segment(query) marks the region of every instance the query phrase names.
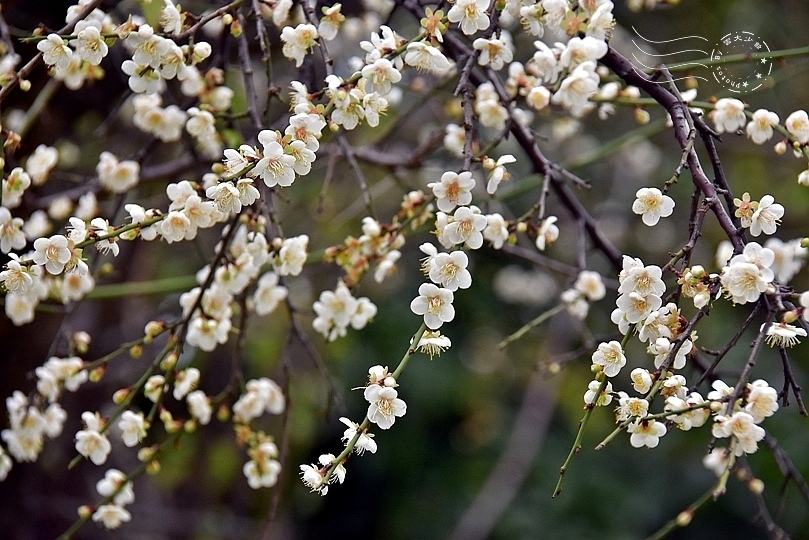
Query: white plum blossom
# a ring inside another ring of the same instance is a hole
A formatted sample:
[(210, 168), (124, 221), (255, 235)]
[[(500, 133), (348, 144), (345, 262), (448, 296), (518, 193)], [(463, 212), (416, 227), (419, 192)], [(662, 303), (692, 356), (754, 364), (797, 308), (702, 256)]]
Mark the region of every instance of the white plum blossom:
[(476, 38), (473, 43), (473, 48), (480, 51), (478, 58), (478, 64), (482, 66), (489, 66), (495, 70), (501, 70), (505, 64), (509, 64), (513, 58), (513, 54), (511, 47), (510, 40), (494, 38), (487, 39), (481, 38)]
[(282, 52), (286, 58), (295, 60), (296, 67), (300, 67), (308, 50), (315, 46), (318, 36), (318, 32), (316, 27), (310, 24), (300, 24), (295, 27), (289, 26), (285, 26), (282, 31), (280, 37), (284, 44), (282, 48)]
[(658, 422), (653, 419), (648, 420), (640, 419), (628, 425), (628, 432), (631, 433), (630, 439), (630, 443), (633, 447), (638, 448), (645, 446), (649, 448), (654, 448), (658, 446), (660, 437), (666, 435), (666, 428), (664, 422)]
[(285, 276), (289, 275), (296, 276), (300, 274), (306, 261), (309, 237), (305, 235), (298, 236), (284, 239), (277, 255), (273, 255), (271, 259), (277, 273), (281, 276)]
[(714, 423), (712, 427), (712, 433), (714, 437), (720, 438), (735, 437), (738, 442), (736, 450), (736, 455), (749, 454), (754, 453), (758, 448), (758, 442), (764, 438), (765, 434), (765, 430), (756, 424), (754, 418), (750, 413), (743, 411), (738, 411), (729, 416), (717, 415), (714, 419)]
[(278, 284), (279, 280), (278, 275), (273, 272), (267, 272), (260, 278), (255, 292), (253, 296), (255, 312), (259, 315), (266, 315), (273, 312), (279, 303), (287, 298), (288, 292), (287, 288)]
[(784, 206), (774, 202), (774, 198), (770, 195), (765, 195), (760, 200), (756, 209), (751, 218), (750, 231), (751, 235), (755, 237), (759, 236), (762, 232), (765, 234), (770, 235), (775, 233), (777, 226), (784, 214)]
[(121, 524), (131, 520), (131, 514), (125, 509), (115, 504), (105, 504), (98, 507), (92, 515), (93, 522), (100, 523), (108, 530), (118, 528)]
[(643, 223), (648, 226), (652, 226), (656, 225), (661, 217), (667, 217), (672, 214), (675, 204), (673, 199), (667, 195), (665, 195), (657, 188), (642, 188), (636, 192), (636, 199), (632, 205), (632, 209), (635, 214), (642, 215)]
[(58, 275), (65, 269), (65, 265), (72, 259), (72, 252), (68, 245), (68, 240), (65, 236), (59, 235), (55, 235), (48, 238), (38, 238), (34, 243), (33, 263), (43, 266), (51, 274)]
[(78, 432), (77, 431), (75, 447), (78, 453), (85, 457), (90, 459), (95, 465), (100, 465), (105, 462), (111, 450), (111, 444), (106, 435), (99, 433), (102, 425), (100, 420), (97, 415), (89, 412), (84, 412), (81, 417), (87, 428)]
[(745, 128), (747, 136), (756, 144), (762, 144), (771, 139), (773, 135), (773, 126), (778, 125), (780, 120), (776, 113), (763, 109), (758, 109), (753, 114), (752, 118)]
[(122, 471), (113, 468), (106, 471), (104, 478), (98, 481), (96, 485), (97, 492), (103, 497), (110, 497), (117, 491), (113, 499), (114, 504), (122, 507), (135, 501), (134, 492), (132, 481), (128, 481), (126, 476)]
[(752, 416), (755, 423), (760, 423), (766, 418), (771, 416), (779, 409), (778, 396), (778, 392), (768, 384), (765, 380), (760, 379), (748, 384), (749, 392), (744, 410)]
[(99, 180), (104, 188), (114, 193), (124, 193), (133, 187), (138, 183), (140, 170), (140, 165), (135, 161), (128, 160), (120, 161), (111, 152), (103, 151), (99, 157), (99, 162), (96, 168)]
[(474, 187), (476, 183), (470, 171), (464, 171), (459, 174), (452, 171), (448, 171), (442, 174), (440, 181), (427, 184), (427, 187), (431, 188), (436, 198), (436, 202), (439, 209), (444, 212), (450, 212), (457, 206), (464, 206), (470, 204), (472, 200), (472, 195), (471, 191)]
[(448, 253), (440, 253), (433, 258), (431, 262), (429, 276), (430, 280), (434, 283), (454, 292), (460, 288), (465, 289), (470, 288), (472, 280), (470, 272), (467, 270), (468, 262), (468, 257), (465, 252), (459, 250)]
[[(390, 428), (395, 422), (395, 418), (404, 416), (406, 412), (406, 404), (402, 399), (398, 398), (398, 392), (391, 386), (376, 384), (372, 384), (367, 386), (364, 392), (364, 397), (369, 403), (367, 415), (370, 422), (377, 424), (379, 428), (385, 430)], [(393, 378), (389, 376), (386, 381)]]
[(439, 75), (447, 70), (452, 66), (450, 62), (439, 49), (423, 42), (410, 42), (407, 46), (404, 58), (405, 63), (410, 66), (415, 68), (419, 71), (431, 72)]
[[(354, 446), (354, 451), (361, 456), (366, 450), (374, 454), (377, 450), (377, 445), (373, 438), (373, 434), (362, 431), (360, 434)], [(340, 422), (347, 426), (341, 439), (347, 443), (353, 440), (359, 429), (359, 425), (353, 422), (349, 419), (345, 417), (340, 417)]]
[(552, 103), (560, 105), (566, 109), (574, 116), (581, 116), (592, 104), (588, 101), (590, 97), (597, 92), (599, 83), (599, 77), (595, 70), (595, 63), (587, 61), (578, 65), (562, 82), (559, 88), (550, 99)]
[(557, 218), (556, 216), (549, 216), (543, 220), (538, 229), (535, 243), (537, 248), (541, 251), (543, 251), (550, 245), (558, 239), (559, 234), (559, 230), (556, 224)]
[(431, 360), (434, 356), (440, 356), (441, 353), (451, 347), (451, 341), (447, 336), (441, 335), (440, 331), (432, 331), (428, 330), (424, 332), (417, 345), (417, 348), (424, 354), (430, 355)]
[(37, 43), (37, 49), (43, 53), (42, 59), (46, 64), (63, 70), (67, 68), (71, 60), (72, 52), (65, 42), (62, 37), (57, 34), (50, 34), (45, 38)]
[(128, 447), (135, 447), (146, 435), (147, 426), (142, 413), (137, 413), (127, 410), (122, 413), (118, 426), (122, 433), (122, 437), (124, 444)]
[(484, 158), (482, 163), (483, 167), (488, 173), (487, 193), (494, 194), (502, 181), (506, 181), (510, 178), (510, 174), (506, 169), (505, 165), (516, 162), (516, 158), (509, 154), (501, 156), (497, 161), (487, 157)]
[(450, 22), (458, 23), (462, 31), (466, 35), (471, 35), (484, 30), (489, 27), (489, 18), (486, 12), (489, 6), (489, 0), (457, 0), (447, 13), (447, 17)]
[(444, 228), (443, 233), (448, 243), (452, 245), (464, 244), (471, 249), (479, 249), (483, 243), (483, 231), (487, 225), (487, 220), (485, 216), (479, 213), (479, 209), (473, 206), (471, 207), (462, 206), (457, 208), (453, 216), (453, 221), (449, 222)]
[[(791, 347), (800, 342), (800, 338), (807, 338), (807, 332), (803, 328), (781, 322), (783, 323), (774, 323), (769, 325), (766, 330), (766, 342), (771, 347)], [(760, 331), (764, 331), (766, 324), (761, 326)]]
[(720, 98), (715, 105), (715, 109), (708, 114), (712, 119), (715, 125), (717, 132), (722, 133), (724, 132), (733, 133), (744, 127), (747, 121), (744, 111), (746, 105), (741, 101), (734, 98)]
[(621, 369), (626, 363), (626, 358), (620, 343), (617, 341), (601, 342), (592, 356), (592, 361), (594, 365), (602, 366), (605, 374), (610, 377), (613, 377), (619, 373)]
[(641, 394), (645, 394), (650, 391), (653, 383), (653, 380), (649, 371), (643, 368), (634, 368), (630, 374), (630, 378), (634, 389)]
[(22, 218), (14, 217), (6, 207), (0, 205), (0, 252), (7, 254), (13, 249), (18, 250), (24, 248), (26, 244), (26, 239), (22, 229), (24, 222)]
[(40, 144), (35, 150), (27, 159), (25, 165), (25, 171), (29, 175), (31, 180), (34, 185), (41, 185), (47, 180), (48, 176), (57, 163), (59, 155), (56, 148)]
[(574, 284), (574, 288), (592, 302), (603, 299), (606, 294), (606, 289), (599, 273), (591, 271), (580, 271)]
[(368, 93), (377, 93), (381, 95), (387, 95), (391, 90), (391, 85), (399, 82), (402, 77), (401, 73), (396, 69), (391, 61), (386, 58), (378, 58), (374, 62), (363, 67), (361, 71), (361, 74), (365, 82), (365, 91)]
[(612, 386), (609, 381), (598, 396), (596, 395), (602, 384), (597, 380), (593, 380), (588, 383), (588, 389), (584, 395), (584, 402), (586, 405), (605, 406), (609, 405), (612, 401)]
[(424, 283), (419, 288), (419, 296), (414, 299), (410, 305), (411, 311), (417, 315), (423, 315), (426, 326), (432, 330), (436, 330), (442, 326), (444, 322), (449, 322), (453, 320), (455, 315), (455, 310), (452, 304), (454, 297), (452, 290), (441, 288), (431, 283)]
[(785, 126), (789, 133), (795, 137), (800, 144), (804, 144), (809, 143), (809, 116), (805, 110), (797, 110), (789, 115), (785, 121)]
[(278, 477), (281, 471), (281, 465), (276, 459), (279, 455), (277, 446), (272, 442), (267, 441), (260, 444), (249, 452), (252, 459), (243, 465), (243, 472), (248, 481), (248, 485), (254, 489), (259, 489), (263, 487), (272, 487), (277, 483)]
[(108, 52), (108, 47), (98, 27), (90, 25), (78, 32), (76, 39), (70, 40), (70, 45), (74, 46), (77, 53), (82, 59), (92, 65), (99, 65)]
[(501, 249), (505, 243), (509, 238), (509, 232), (506, 221), (504, 219), (500, 214), (495, 213), (486, 215), (487, 225), (483, 232), (483, 238), (491, 242), (493, 249)]
[(206, 425), (211, 421), (212, 409), (211, 402), (202, 390), (195, 390), (186, 395), (186, 402), (192, 416), (202, 425)]
[(585, 62), (594, 62), (602, 57), (607, 53), (608, 47), (606, 42), (602, 39), (587, 36), (583, 38), (573, 37), (567, 44), (559, 59), (559, 65), (570, 70)]

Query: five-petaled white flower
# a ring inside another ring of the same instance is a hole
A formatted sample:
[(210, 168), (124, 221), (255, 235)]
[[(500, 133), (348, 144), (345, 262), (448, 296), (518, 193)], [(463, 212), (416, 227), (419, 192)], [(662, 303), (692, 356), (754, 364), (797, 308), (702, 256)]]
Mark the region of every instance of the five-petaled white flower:
[(783, 205), (774, 202), (774, 198), (770, 195), (766, 195), (761, 198), (756, 209), (751, 217), (750, 232), (752, 236), (756, 237), (763, 233), (769, 235), (775, 233), (777, 226), (785, 211)]
[(626, 363), (626, 358), (620, 343), (617, 341), (601, 342), (592, 356), (592, 360), (593, 364), (603, 366), (604, 373), (608, 376), (613, 377), (619, 373), (621, 369)]
[(717, 131), (720, 133), (726, 132), (733, 133), (741, 129), (746, 124), (746, 117), (744, 111), (745, 105), (742, 101), (732, 98), (722, 98), (717, 101), (715, 105), (715, 110), (709, 114), (713, 120)]
[(391, 386), (387, 386), (387, 381), (393, 379), (389, 376), (382, 385), (378, 384), (372, 384), (365, 388), (364, 395), (365, 399), (370, 403), (367, 414), (369, 420), (385, 430), (390, 428), (394, 424), (396, 417), (402, 417), (406, 412), (406, 404), (402, 399), (398, 398), (398, 392)]
[(436, 198), (438, 209), (444, 212), (450, 212), (457, 206), (464, 206), (470, 204), (472, 200), (472, 195), (471, 191), (474, 187), (476, 183), (470, 171), (464, 171), (459, 174), (452, 171), (448, 171), (443, 173), (439, 182), (428, 183), (427, 187), (431, 188)]
[(631, 434), (630, 439), (630, 443), (633, 447), (638, 448), (645, 446), (651, 448), (655, 448), (659, 443), (659, 438), (666, 434), (666, 428), (664, 423), (655, 421), (654, 419), (646, 420), (641, 419), (630, 424), (627, 429)]
[(657, 188), (642, 188), (636, 192), (636, 199), (632, 205), (632, 209), (635, 214), (642, 215), (643, 222), (648, 226), (652, 226), (656, 225), (661, 217), (667, 217), (672, 214), (675, 204), (672, 198), (664, 194)]
[(426, 326), (432, 330), (436, 330), (442, 326), (444, 322), (449, 322), (453, 320), (455, 315), (455, 311), (452, 304), (454, 297), (453, 292), (448, 289), (439, 287), (431, 283), (424, 283), (419, 288), (419, 296), (412, 301), (410, 307), (414, 314), (419, 315), (423, 315)]

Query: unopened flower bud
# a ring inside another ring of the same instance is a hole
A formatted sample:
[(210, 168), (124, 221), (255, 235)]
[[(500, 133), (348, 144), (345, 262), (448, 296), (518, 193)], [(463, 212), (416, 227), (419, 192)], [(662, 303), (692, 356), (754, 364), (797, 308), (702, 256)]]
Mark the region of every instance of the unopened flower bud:
[(524, 222), (518, 222), (516, 226), (516, 231), (520, 233), (525, 233), (527, 230), (527, 224)]
[(227, 422), (230, 418), (230, 408), (223, 404), (218, 408), (217, 413), (217, 419), (221, 422)]
[(780, 155), (784, 155), (786, 151), (787, 147), (786, 142), (784, 141), (780, 141), (774, 145), (774, 150), (776, 154)]
[(137, 359), (141, 357), (143, 351), (142, 346), (138, 345), (133, 345), (129, 350), (130, 357), (134, 359)]
[(101, 381), (105, 373), (106, 367), (104, 364), (90, 371), (89, 378), (90, 381), (96, 383)]
[(789, 311), (784, 314), (782, 319), (784, 323), (790, 324), (796, 322), (798, 319), (798, 311), (796, 310), (791, 310), (793, 311)]
[(691, 522), (693, 518), (693, 513), (689, 511), (682, 511), (676, 518), (676, 522), (679, 527), (684, 527), (688, 526)]
[(396, 380), (391, 376), (387, 376), (384, 380), (383, 382), (384, 386), (389, 387), (396, 387), (397, 385)]
[[(592, 373), (596, 374), (596, 379), (598, 380), (602, 380), (603, 378), (603, 366), (602, 366), (598, 364), (592, 364), (590, 369)], [(601, 377), (601, 379), (598, 378)]]
[(160, 366), (161, 369), (166, 372), (174, 368), (176, 365), (178, 358), (177, 354), (174, 352), (170, 353), (161, 361)]
[(123, 388), (125, 389), (120, 389), (116, 391), (113, 395), (113, 402), (117, 405), (119, 405), (125, 401), (130, 394), (131, 390), (127, 388)]
[(78, 514), (80, 518), (85, 519), (89, 518), (93, 513), (93, 509), (91, 506), (87, 505), (83, 505), (78, 508)]
[(809, 248), (809, 237), (801, 239), (800, 246), (803, 248)]
[(196, 431), (197, 426), (197, 422), (194, 420), (188, 420), (184, 423), (183, 428), (186, 433), (192, 433)]
[(635, 118), (638, 123), (642, 125), (648, 124), (651, 118), (650, 113), (646, 110), (638, 107), (635, 111)]
[(159, 462), (155, 460), (154, 460), (152, 461), (151, 461), (147, 464), (146, 469), (147, 474), (151, 475), (155, 475), (160, 472), (161, 467)]
[(548, 365), (548, 372), (553, 375), (554, 375), (558, 374), (561, 370), (561, 365), (557, 362), (553, 362)]
[(19, 88), (24, 92), (28, 92), (31, 88), (31, 83), (30, 81), (26, 79), (22, 79), (19, 83)]
[(139, 450), (137, 456), (140, 462), (144, 462), (151, 461), (156, 453), (156, 447), (144, 447)]
[(231, 25), (233, 22), (233, 17), (231, 14), (227, 13), (222, 16), (222, 23), (225, 25)]
[(706, 275), (706, 271), (702, 265), (694, 265), (690, 270), (691, 275), (695, 278), (700, 279)]
[(765, 486), (763, 481), (757, 478), (752, 478), (748, 484), (748, 488), (752, 493), (757, 494), (761, 494), (763, 491)]
[(170, 411), (164, 408), (161, 408), (159, 415), (160, 420), (165, 424), (169, 424), (174, 421)]

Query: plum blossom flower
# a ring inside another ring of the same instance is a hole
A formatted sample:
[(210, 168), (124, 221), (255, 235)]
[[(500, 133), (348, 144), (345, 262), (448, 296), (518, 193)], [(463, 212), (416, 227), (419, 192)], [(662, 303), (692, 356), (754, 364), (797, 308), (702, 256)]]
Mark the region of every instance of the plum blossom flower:
[(452, 7), (447, 14), (448, 20), (454, 23), (458, 23), (462, 31), (465, 35), (471, 35), (484, 30), (489, 26), (489, 18), (486, 12), (489, 5), (489, 0), (458, 0)]
[(68, 240), (65, 236), (59, 235), (55, 235), (48, 238), (38, 238), (34, 243), (34, 249), (33, 260), (35, 264), (43, 266), (51, 274), (58, 275), (65, 269), (65, 265), (72, 259), (72, 252), (68, 245)]
[(281, 465), (276, 459), (279, 454), (277, 446), (272, 442), (268, 441), (260, 444), (249, 452), (252, 459), (247, 462), (243, 467), (243, 472), (248, 481), (248, 485), (254, 489), (259, 489), (263, 487), (271, 487), (275, 485), (281, 470)]
[(266, 315), (273, 312), (279, 303), (288, 297), (288, 288), (278, 284), (279, 279), (278, 275), (273, 272), (267, 272), (259, 279), (257, 288), (253, 296), (255, 312), (259, 315)]
[(453, 221), (448, 223), (444, 228), (444, 236), (447, 242), (451, 245), (465, 244), (469, 249), (479, 249), (483, 243), (483, 231), (487, 225), (487, 220), (485, 216), (479, 213), (479, 209), (473, 206), (469, 207), (464, 206), (456, 209), (453, 217)]
[(785, 121), (785, 126), (789, 133), (795, 137), (801, 145), (809, 142), (809, 116), (805, 110), (797, 110), (789, 115)]
[(451, 64), (450, 62), (439, 49), (423, 42), (410, 42), (407, 46), (404, 58), (406, 64), (415, 68), (419, 71), (424, 71), (439, 74), (443, 73), (450, 68)]
[(57, 66), (55, 67), (62, 70), (67, 69), (70, 62), (72, 54), (71, 50), (64, 41), (62, 37), (57, 34), (49, 34), (45, 39), (37, 42), (37, 49), (43, 53), (43, 61), (50, 66)]
[(738, 445), (736, 451), (737, 455), (748, 454), (754, 453), (758, 448), (757, 442), (763, 439), (765, 435), (765, 430), (756, 424), (752, 415), (744, 411), (738, 411), (729, 416), (718, 415), (714, 419), (714, 423), (712, 427), (712, 433), (714, 437), (721, 438), (734, 437), (738, 440)]
[(22, 218), (13, 217), (8, 209), (4, 206), (0, 206), (0, 252), (7, 254), (13, 249), (17, 250), (25, 247), (26, 243), (25, 235), (22, 230), (24, 222)]
[(132, 481), (127, 481), (127, 477), (122, 471), (113, 468), (106, 471), (104, 478), (97, 482), (96, 487), (97, 492), (103, 497), (108, 497), (113, 495), (116, 491), (118, 492), (113, 499), (114, 504), (122, 507), (135, 501), (133, 486)]
[(122, 413), (121, 418), (118, 424), (118, 428), (122, 431), (122, 437), (124, 444), (128, 447), (134, 447), (146, 436), (147, 424), (142, 413), (137, 413), (127, 410)]
[(510, 44), (510, 39), (494, 38), (487, 39), (481, 38), (476, 38), (473, 43), (473, 49), (481, 51), (478, 60), (478, 64), (482, 66), (489, 66), (495, 70), (501, 70), (505, 64), (509, 64), (513, 58), (513, 54)]
[[(363, 431), (358, 437), (354, 447), (354, 451), (361, 456), (366, 450), (374, 454), (377, 450), (377, 445), (373, 438), (374, 434)], [(340, 422), (347, 426), (341, 439), (346, 442), (352, 441), (356, 435), (360, 426), (349, 419), (345, 417), (340, 417)]]
[(472, 200), (472, 195), (471, 191), (474, 187), (476, 183), (470, 171), (464, 171), (459, 174), (452, 171), (448, 171), (443, 173), (439, 182), (428, 183), (427, 187), (431, 188), (436, 198), (436, 202), (439, 209), (444, 212), (450, 212), (457, 206), (462, 206), (470, 204)]
[(493, 249), (501, 249), (504, 244), (509, 238), (509, 232), (507, 224), (503, 217), (498, 213), (486, 215), (487, 225), (483, 232), (483, 238), (491, 242)]
[(746, 117), (744, 113), (745, 105), (742, 101), (732, 98), (721, 98), (716, 102), (714, 110), (709, 113), (716, 127), (716, 130), (720, 133), (726, 132), (733, 133), (741, 129), (746, 124)]
[(99, 433), (102, 426), (100, 418), (95, 414), (88, 412), (84, 412), (81, 417), (85, 424), (87, 429), (77, 432), (75, 447), (78, 453), (85, 457), (90, 459), (95, 465), (100, 465), (104, 463), (111, 450), (111, 444), (106, 435)]
[(749, 392), (744, 410), (751, 415), (756, 423), (760, 423), (766, 418), (771, 416), (779, 409), (778, 398), (778, 392), (768, 384), (765, 380), (760, 379), (748, 384)]
[(607, 383), (600, 395), (596, 395), (601, 385), (601, 383), (597, 380), (593, 380), (588, 383), (588, 389), (584, 395), (584, 401), (586, 405), (605, 406), (609, 405), (612, 401), (612, 386), (610, 382)]
[(516, 162), (516, 158), (512, 155), (506, 154), (497, 159), (496, 161), (486, 156), (482, 162), (483, 167), (488, 173), (487, 193), (494, 194), (502, 181), (508, 181), (510, 174), (506, 169), (505, 165)]
[(763, 109), (759, 109), (753, 113), (752, 118), (745, 128), (748, 137), (756, 144), (762, 144), (772, 138), (773, 134), (773, 126), (779, 124), (779, 118), (776, 113)]
[(453, 292), (459, 289), (466, 289), (470, 287), (472, 280), (470, 272), (467, 270), (468, 262), (468, 257), (465, 252), (458, 250), (451, 253), (439, 253), (436, 257), (432, 259), (429, 275), (430, 280), (439, 285)]
[(626, 363), (626, 358), (620, 343), (617, 341), (601, 342), (592, 356), (592, 360), (593, 364), (603, 366), (604, 373), (609, 377), (613, 377), (619, 373), (621, 369)]
[(121, 524), (131, 520), (131, 514), (125, 509), (115, 504), (106, 504), (98, 507), (92, 515), (93, 522), (100, 523), (108, 530), (118, 528)]
[(651, 389), (653, 382), (650, 372), (643, 368), (634, 368), (630, 374), (630, 378), (634, 389), (641, 394), (646, 394)]
[(632, 205), (632, 209), (635, 214), (642, 215), (643, 223), (648, 226), (652, 226), (656, 225), (661, 217), (667, 217), (672, 214), (675, 204), (673, 199), (667, 195), (665, 195), (657, 188), (642, 188), (636, 192), (636, 199)]
[(288, 26), (284, 27), (281, 33), (281, 39), (284, 43), (282, 50), (285, 57), (295, 60), (296, 67), (300, 67), (308, 50), (315, 46), (318, 36), (318, 32), (314, 25), (308, 24), (300, 24), (296, 27)]
[(574, 116), (581, 116), (592, 104), (588, 101), (591, 96), (597, 92), (599, 84), (599, 77), (595, 70), (596, 66), (594, 62), (587, 61), (578, 65), (562, 82), (559, 88), (551, 98), (551, 102), (562, 106), (566, 109)]
[[(771, 347), (791, 347), (800, 342), (800, 338), (807, 338), (807, 332), (803, 328), (785, 323), (774, 323), (769, 325), (766, 330), (767, 335), (766, 340), (767, 344)], [(766, 324), (761, 326), (760, 331), (764, 331)]]
[(540, 251), (544, 251), (545, 248), (557, 240), (559, 235), (559, 230), (557, 225), (555, 225), (558, 218), (555, 216), (550, 216), (543, 220), (538, 229), (535, 244)]
[(630, 424), (627, 429), (631, 434), (630, 439), (630, 443), (633, 447), (638, 448), (645, 446), (649, 448), (655, 448), (659, 443), (659, 438), (666, 434), (666, 428), (664, 423), (652, 420), (639, 420)]
[(108, 47), (99, 29), (95, 26), (90, 25), (78, 32), (76, 39), (70, 40), (70, 44), (74, 46), (76, 51), (81, 59), (95, 66), (99, 65), (108, 52)]
[(424, 354), (428, 354), (431, 359), (435, 356), (440, 356), (441, 353), (451, 347), (451, 341), (447, 336), (441, 335), (440, 331), (431, 331), (429, 330), (424, 332), (417, 345), (417, 348)]
[(603, 299), (606, 293), (606, 289), (601, 277), (597, 272), (589, 271), (581, 271), (578, 275), (573, 287), (583, 295), (586, 296), (589, 301), (597, 301)]
[[(404, 416), (406, 412), (406, 404), (402, 399), (398, 398), (398, 393), (395, 388), (386, 385), (372, 384), (367, 386), (364, 392), (364, 397), (369, 403), (367, 415), (369, 420), (377, 425), (384, 430), (389, 429), (395, 422), (395, 418)], [(388, 377), (385, 381), (393, 378)]]
[(759, 236), (762, 232), (765, 234), (770, 235), (775, 233), (777, 226), (784, 214), (784, 206), (774, 202), (774, 198), (770, 195), (764, 195), (758, 203), (757, 207), (751, 217), (750, 230), (751, 235), (755, 237)]
[(444, 322), (449, 322), (453, 320), (455, 315), (455, 310), (452, 304), (454, 297), (453, 292), (448, 289), (439, 287), (431, 283), (424, 283), (419, 288), (419, 296), (412, 301), (410, 307), (412, 312), (417, 315), (423, 315), (425, 324), (432, 330), (436, 330), (442, 326)]

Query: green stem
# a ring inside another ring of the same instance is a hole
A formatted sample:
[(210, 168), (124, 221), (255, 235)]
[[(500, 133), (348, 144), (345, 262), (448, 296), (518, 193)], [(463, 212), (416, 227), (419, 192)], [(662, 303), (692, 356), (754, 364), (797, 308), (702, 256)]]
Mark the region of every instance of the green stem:
[[(746, 62), (763, 59), (772, 59), (809, 55), (809, 46), (804, 47), (774, 51), (752, 53), (748, 53), (729, 55), (714, 59), (710, 58), (699, 59), (691, 62), (676, 63), (666, 67), (670, 72), (681, 71), (688, 71), (693, 70), (696, 64), (701, 64), (705, 66), (712, 66)], [(651, 69), (646, 71), (651, 73), (655, 69)]]
[(556, 306), (541, 314), (518, 330), (499, 343), (498, 348), (502, 350), (512, 342), (521, 338), (529, 331), (565, 309), (568, 305), (561, 303)]
[(656, 532), (649, 536), (646, 540), (661, 540), (678, 528), (682, 528), (688, 526), (693, 518), (694, 514), (712, 498), (713, 492), (713, 488), (711, 488), (675, 518), (671, 520)]
[(574, 456), (581, 450), (583, 435), (584, 431), (599, 398), (608, 383), (608, 378), (602, 374), (603, 378), (596, 393), (593, 403), (586, 404), (584, 416), (580, 422), (578, 431), (573, 445), (564, 463), (560, 468), (559, 478), (553, 493), (552, 497), (558, 496), (562, 490), (562, 483), (565, 475), (571, 463)]
[(154, 295), (185, 291), (193, 287), (197, 284), (195, 275), (185, 275), (138, 282), (108, 284), (96, 286), (85, 298), (96, 300), (108, 300), (124, 297)]

